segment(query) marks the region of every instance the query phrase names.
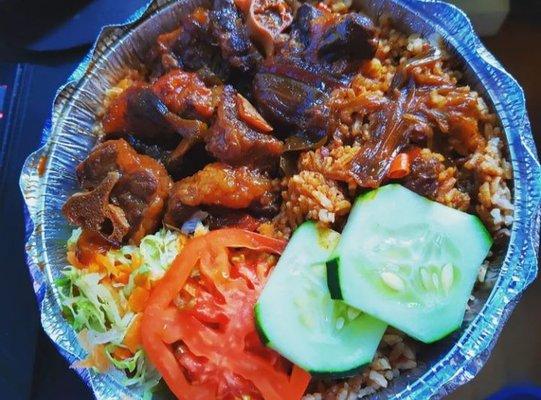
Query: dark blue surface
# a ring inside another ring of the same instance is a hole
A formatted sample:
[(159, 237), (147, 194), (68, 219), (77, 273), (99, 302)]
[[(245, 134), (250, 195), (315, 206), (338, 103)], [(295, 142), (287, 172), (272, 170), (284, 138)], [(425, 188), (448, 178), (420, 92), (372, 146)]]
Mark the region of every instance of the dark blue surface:
[[(15, 136), (21, 132), (21, 118), (17, 116), (22, 114), (27, 105), (25, 93), (28, 94), (28, 85), (24, 83), (30, 69), (20, 66), (3, 66), (0, 70), (0, 84), (6, 84), (7, 90), (6, 103), (4, 109), (5, 116), (0, 122), (0, 194), (0, 231), (2, 235), (0, 242), (0, 254), (2, 254), (2, 279), (0, 279), (0, 307), (2, 307), (2, 317), (0, 321), (0, 388), (5, 398), (23, 398), (29, 394), (31, 384), (38, 316), (30, 282), (28, 278), (28, 272), (24, 270), (23, 245), (22, 202), (17, 189), (18, 175), (26, 153), (21, 138)], [(29, 146), (36, 144), (39, 140), (39, 134), (34, 134), (25, 139)], [(14, 90), (21, 95), (12, 96)]]
[[(130, 0), (129, 5), (123, 1), (100, 0), (47, 1), (3, 0), (0, 4), (0, 113), (4, 114), (0, 121), (0, 252), (2, 258), (0, 288), (0, 399), (18, 400), (29, 399), (43, 400), (58, 399), (93, 399), (92, 394), (66, 362), (40, 328), (39, 315), (28, 271), (24, 259), (24, 244), (23, 203), (18, 184), (21, 167), (29, 153), (39, 147), (43, 125), (49, 113), (56, 90), (63, 84), (87, 51), (87, 43), (92, 43), (103, 25), (121, 22), (143, 4), (146, 0)], [(70, 51), (49, 51), (76, 47)], [(34, 50), (49, 50), (40, 53)], [(1, 61), (15, 61), (8, 64)]]
[(0, 119), (3, 119), (4, 115), (4, 103), (7, 93), (7, 85), (3, 84), (5, 85), (0, 85)]
[(126, 19), (138, 8), (146, 4), (147, 0), (112, 1), (108, 0), (94, 0), (85, 5), (59, 27), (56, 27), (34, 42), (29, 44), (28, 48), (41, 51), (46, 50), (53, 50), (79, 46), (88, 43), (92, 43), (97, 36), (102, 26), (108, 25), (120, 22)]
[(541, 400), (541, 388), (534, 386), (524, 385), (526, 386), (513, 386), (506, 388), (491, 396), (487, 400)]
[(121, 22), (130, 16), (136, 9), (146, 4), (147, 0), (114, 1), (108, 0), (50, 0), (46, 1), (38, 0), (5, 0), (0, 2), (0, 35), (9, 40), (11, 45), (33, 51), (49, 51), (72, 48), (91, 43), (95, 40), (102, 26)]
[[(40, 144), (41, 130), (50, 110), (50, 106), (57, 88), (66, 80), (79, 60), (81, 54), (76, 54), (62, 64), (55, 63), (51, 66), (40, 65), (0, 64), (0, 85), (7, 84), (7, 94), (4, 108), (5, 116), (0, 122), (0, 194), (0, 230), (1, 234), (0, 249), (2, 256), (2, 278), (0, 282), (0, 373), (0, 399), (92, 399), (91, 394), (74, 372), (69, 369), (67, 364), (41, 330), (35, 299), (24, 260), (24, 236), (22, 200), (18, 187), (18, 179), (21, 167), (27, 155)], [(14, 89), (17, 95), (12, 96)]]

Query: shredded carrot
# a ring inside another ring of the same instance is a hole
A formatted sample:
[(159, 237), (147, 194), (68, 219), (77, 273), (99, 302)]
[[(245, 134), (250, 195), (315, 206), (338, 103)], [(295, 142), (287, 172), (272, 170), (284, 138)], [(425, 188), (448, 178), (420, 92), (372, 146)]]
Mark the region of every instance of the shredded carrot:
[(112, 263), (109, 259), (109, 258), (102, 254), (96, 253), (94, 256), (96, 263), (103, 267), (104, 270), (108, 272), (108, 274), (112, 274), (113, 273), (115, 268), (114, 267)]
[(120, 272), (114, 277), (115, 282), (120, 283), (126, 285), (130, 282), (129, 281), (130, 274), (126, 272)]
[(98, 264), (94, 262), (91, 262), (88, 266), (88, 270), (87, 268), (88, 273), (101, 272), (103, 272), (103, 267), (102, 267)]
[(121, 361), (126, 359), (132, 357), (133, 354), (129, 349), (121, 347), (117, 347), (112, 354), (113, 357), (118, 360)]
[(128, 284), (130, 275), (132, 271), (138, 268), (141, 264), (141, 259), (138, 255), (134, 254), (132, 260), (130, 264), (114, 264), (106, 255), (100, 254), (95, 254), (95, 263), (99, 266), (101, 271), (105, 271), (112, 281), (116, 283), (120, 283), (125, 285)]
[(136, 253), (132, 255), (131, 263), (130, 267), (132, 271), (135, 270), (141, 266), (142, 262), (142, 260), (140, 256)]
[(136, 275), (134, 280), (135, 284), (136, 285), (146, 289), (149, 290), (151, 289), (151, 282), (149, 278), (149, 274), (147, 273), (143, 273), (145, 274), (140, 274)]
[(100, 372), (104, 373), (110, 368), (110, 364), (109, 360), (106, 355), (104, 345), (96, 345), (90, 352), (87, 358), (81, 361), (74, 363), (74, 368), (96, 368)]
[(136, 286), (133, 291), (129, 298), (128, 302), (129, 304), (129, 308), (134, 312), (143, 312), (150, 296), (150, 292), (149, 290), (139, 286)]
[(73, 250), (69, 250), (67, 253), (67, 259), (70, 265), (71, 265), (79, 269), (84, 269), (85, 267), (79, 260)]
[(137, 314), (132, 321), (128, 328), (123, 340), (123, 344), (133, 353), (134, 353), (141, 348), (141, 318), (142, 314)]
[(97, 345), (91, 355), (91, 358), (93, 362), (95, 367), (100, 371), (105, 371), (109, 369), (110, 365), (109, 361), (107, 358), (105, 351), (105, 347), (102, 345)]
[(101, 284), (108, 287), (112, 287), (112, 281), (108, 276), (104, 276), (100, 281)]
[(393, 161), (390, 166), (387, 176), (391, 179), (400, 179), (406, 177), (410, 172), (410, 162), (409, 157), (407, 153), (399, 153)]
[(128, 276), (131, 274), (132, 270), (131, 265), (127, 264), (115, 264), (115, 269), (113, 276), (114, 274), (115, 280), (123, 279), (121, 277), (125, 275)]

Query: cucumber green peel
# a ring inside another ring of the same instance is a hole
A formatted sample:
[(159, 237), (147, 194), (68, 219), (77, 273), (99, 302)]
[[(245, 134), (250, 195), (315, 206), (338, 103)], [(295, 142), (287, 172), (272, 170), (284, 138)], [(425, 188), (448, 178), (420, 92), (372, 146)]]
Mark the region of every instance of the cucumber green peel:
[(319, 228), (313, 222), (307, 222), (298, 228), (294, 233), (263, 291), (255, 308), (256, 323), (263, 340), (271, 347), (294, 363), (314, 374), (329, 374), (335, 376), (343, 376), (350, 375), (364, 365), (372, 361), (376, 350), (386, 328), (386, 324), (355, 309), (340, 301), (332, 300), (327, 287), (325, 261), (329, 258), (339, 239), (340, 235), (332, 230)]
[(492, 237), (477, 217), (426, 199), (399, 185), (393, 184), (372, 191), (358, 198), (345, 226), (340, 242), (327, 263), (327, 282), (333, 298), (342, 299), (348, 304), (377, 318), (421, 341), (428, 343), (441, 339), (461, 326), (467, 302), (472, 290), (481, 264), (487, 255), (492, 243)]

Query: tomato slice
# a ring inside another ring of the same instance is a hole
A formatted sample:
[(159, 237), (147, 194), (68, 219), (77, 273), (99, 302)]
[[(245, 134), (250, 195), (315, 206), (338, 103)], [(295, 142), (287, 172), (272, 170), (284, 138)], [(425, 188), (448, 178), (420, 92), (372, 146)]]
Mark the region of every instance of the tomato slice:
[(310, 380), (309, 374), (288, 362), (272, 350), (262, 344), (256, 332), (253, 314), (253, 308), (276, 259), (271, 254), (277, 255), (283, 251), (286, 242), (240, 229), (221, 229), (191, 240), (184, 248), (165, 275), (153, 290), (143, 315), (141, 324), (142, 344), (150, 359), (159, 371), (170, 388), (179, 399), (202, 400), (215, 399), (234, 400), (246, 395), (254, 399), (275, 400), (297, 400), (302, 397)]

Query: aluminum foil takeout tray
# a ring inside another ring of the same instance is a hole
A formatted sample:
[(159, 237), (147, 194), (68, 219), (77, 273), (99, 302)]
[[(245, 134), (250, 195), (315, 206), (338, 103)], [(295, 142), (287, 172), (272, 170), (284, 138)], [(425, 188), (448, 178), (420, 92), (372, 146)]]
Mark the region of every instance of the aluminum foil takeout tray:
[[(524, 290), (536, 278), (540, 214), (541, 172), (526, 110), (523, 90), (482, 45), (466, 16), (458, 9), (445, 3), (432, 0), (360, 0), (361, 9), (372, 15), (388, 14), (406, 31), (419, 33), (434, 40), (442, 40), (462, 63), (469, 81), (475, 89), (484, 95), (499, 116), (507, 139), (514, 175), (515, 220), (508, 249), (491, 268), (495, 282), (493, 290), (480, 288), (475, 293), (476, 299), (461, 330), (445, 340), (423, 348), (419, 353), (419, 367), (391, 382), (388, 388), (373, 395), (370, 399), (422, 399), (442, 397), (474, 377), (487, 360), (501, 330)], [(56, 95), (50, 120), (43, 131), (43, 147), (28, 157), (21, 174), (20, 184), (26, 203), (27, 260), (40, 308), (43, 328), (70, 364), (85, 357), (85, 352), (78, 342), (75, 333), (61, 315), (57, 293), (52, 283), (66, 265), (65, 244), (72, 229), (61, 214), (61, 206), (77, 187), (75, 168), (86, 156), (96, 140), (93, 130), (97, 112), (107, 89), (120, 79), (124, 69), (138, 66), (144, 52), (159, 33), (174, 29), (180, 14), (190, 7), (189, 0), (155, 0), (140, 10), (124, 24), (104, 27), (92, 50)], [(100, 375), (88, 370), (76, 369), (99, 400), (141, 397), (141, 392), (123, 387), (119, 374)], [(37, 166), (46, 159), (44, 172)]]

